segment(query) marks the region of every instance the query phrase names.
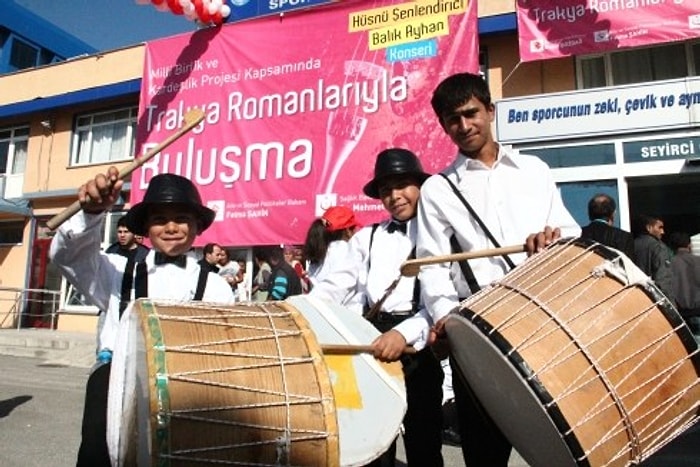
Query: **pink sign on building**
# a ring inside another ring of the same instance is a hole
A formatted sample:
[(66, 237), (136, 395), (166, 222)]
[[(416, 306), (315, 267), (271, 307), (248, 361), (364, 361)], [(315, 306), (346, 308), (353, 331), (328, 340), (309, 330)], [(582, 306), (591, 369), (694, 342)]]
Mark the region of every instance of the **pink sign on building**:
[(138, 146), (143, 154), (181, 126), (183, 116), (192, 106), (204, 109), (207, 117), (201, 124), (135, 172), (132, 181), (132, 203), (141, 199), (151, 177), (166, 172), (184, 175), (196, 183), (206, 203), (218, 212), (216, 222), (198, 241), (199, 245), (210, 241), (239, 246), (303, 242), (309, 224), (329, 206), (340, 204), (352, 207), (364, 224), (385, 218), (381, 204), (362, 195), (362, 186), (371, 178), (376, 153), (393, 146), (409, 148), (420, 157), (427, 171), (438, 172), (454, 158), (454, 148), (440, 127), (429, 103), (433, 89), (442, 79), (456, 72), (478, 72), (478, 43), (476, 3), (465, 0), (437, 1), (349, 1), (292, 14), (203, 30), (147, 43), (138, 124)]
[(690, 39), (700, 36), (700, 0), (517, 0), (517, 9), (520, 57), (522, 61), (529, 61), (602, 52), (618, 49)]

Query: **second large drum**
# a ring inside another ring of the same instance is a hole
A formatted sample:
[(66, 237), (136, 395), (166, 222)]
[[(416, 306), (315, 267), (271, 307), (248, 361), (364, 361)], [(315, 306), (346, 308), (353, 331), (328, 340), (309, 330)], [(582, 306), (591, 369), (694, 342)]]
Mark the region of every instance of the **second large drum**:
[(637, 465), (698, 420), (700, 358), (696, 342), (676, 311), (650, 280), (623, 255), (596, 243), (575, 240), (560, 242), (530, 258), (500, 280), (462, 303), (459, 311), (450, 315), (446, 323), (448, 338), (459, 369), (494, 420), (525, 460), (532, 466), (618, 466)]

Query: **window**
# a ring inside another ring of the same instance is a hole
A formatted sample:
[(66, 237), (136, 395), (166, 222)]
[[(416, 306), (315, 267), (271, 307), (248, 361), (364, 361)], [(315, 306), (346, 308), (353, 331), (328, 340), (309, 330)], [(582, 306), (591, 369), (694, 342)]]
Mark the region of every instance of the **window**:
[(0, 129), (0, 174), (21, 174), (25, 171), (28, 144), (29, 130), (29, 126), (23, 126), (6, 129)]
[(24, 221), (8, 221), (6, 222), (0, 222), (0, 245), (15, 245), (22, 244), (24, 229)]
[(21, 176), (25, 170), (27, 155), (29, 131), (29, 126), (21, 126), (12, 128), (0, 129), (0, 197), (5, 198), (13, 198), (21, 196), (21, 187), (23, 179)]
[(135, 143), (137, 107), (131, 107), (117, 110), (77, 116), (76, 128), (73, 139), (73, 152), (70, 165), (80, 165), (102, 163), (132, 158)]
[(610, 144), (603, 144), (580, 146), (573, 146), (535, 149), (528, 149), (523, 151), (537, 156), (548, 164), (552, 168), (601, 165), (608, 164), (615, 164), (615, 150), (614, 146), (611, 142)]
[(38, 65), (39, 49), (20, 39), (13, 37), (11, 41), (9, 63), (10, 70), (14, 71), (34, 67)]
[(638, 48), (613, 52), (607, 54), (583, 57), (577, 58), (577, 77), (580, 89), (672, 79), (696, 75), (700, 70), (698, 66), (700, 59), (700, 42), (688, 43), (677, 42), (646, 48)]

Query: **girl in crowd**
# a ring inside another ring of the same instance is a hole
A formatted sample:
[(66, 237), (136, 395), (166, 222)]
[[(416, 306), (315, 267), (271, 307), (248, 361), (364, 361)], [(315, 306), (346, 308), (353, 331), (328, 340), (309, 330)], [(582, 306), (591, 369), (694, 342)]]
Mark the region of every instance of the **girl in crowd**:
[(361, 227), (357, 221), (354, 213), (350, 208), (343, 206), (334, 206), (327, 209), (321, 217), (313, 221), (308, 231), (303, 249), (304, 255), (309, 262), (307, 277), (312, 287), (325, 276), (337, 261), (343, 261), (347, 253), (347, 243), (354, 234), (357, 229)]

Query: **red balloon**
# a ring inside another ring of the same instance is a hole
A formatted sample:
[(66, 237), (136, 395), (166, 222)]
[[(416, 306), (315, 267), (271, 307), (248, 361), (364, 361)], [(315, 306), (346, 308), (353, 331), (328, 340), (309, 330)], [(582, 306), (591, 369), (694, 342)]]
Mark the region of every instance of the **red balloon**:
[(168, 7), (169, 7), (173, 14), (180, 15), (184, 14), (184, 12), (183, 8), (180, 3), (179, 0), (167, 0)]
[(167, 0), (151, 0), (151, 4), (152, 3), (157, 6), (162, 4), (162, 3), (166, 1)]
[(202, 0), (193, 0), (193, 1), (197, 15), (202, 23), (206, 24), (210, 22), (211, 18), (207, 8), (204, 5)]
[(216, 25), (221, 25), (223, 21), (223, 19), (222, 15), (220, 11), (217, 11), (215, 14), (211, 15), (211, 22)]

